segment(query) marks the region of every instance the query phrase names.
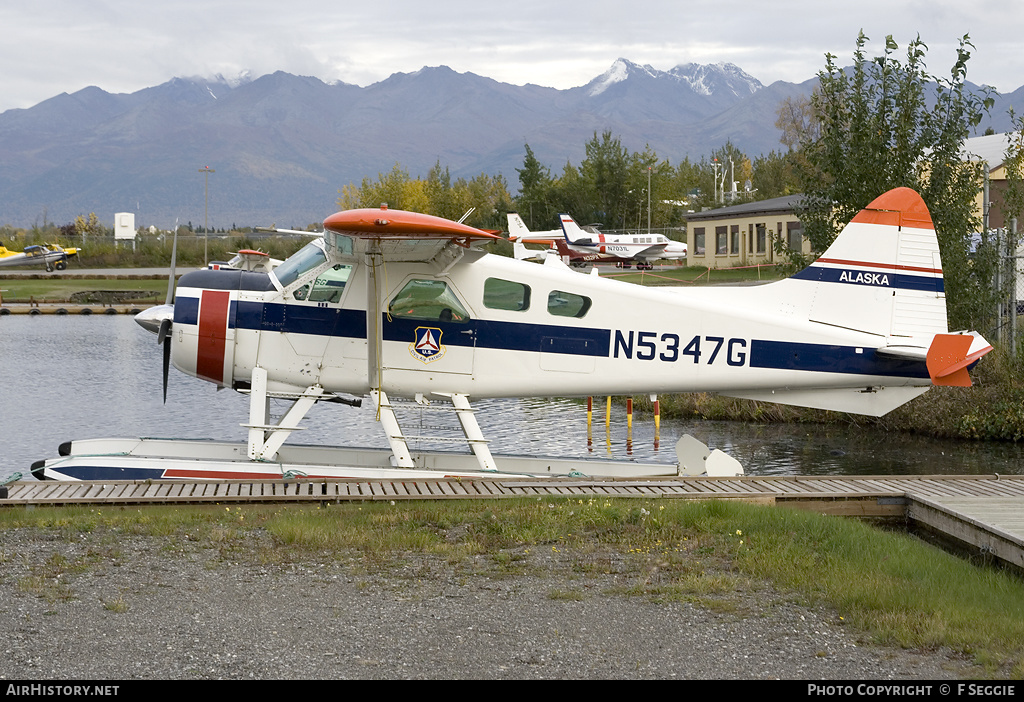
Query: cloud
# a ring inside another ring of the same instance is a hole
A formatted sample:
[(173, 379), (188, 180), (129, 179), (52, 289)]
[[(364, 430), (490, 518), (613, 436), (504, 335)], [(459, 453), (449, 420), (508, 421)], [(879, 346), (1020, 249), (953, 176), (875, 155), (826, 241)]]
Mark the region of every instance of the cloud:
[(992, 0), (969, 6), (947, 0), (903, 4), (870, 0), (825, 5), (807, 0), (783, 0), (773, 3), (656, 0), (637, 4), (596, 0), (522, 0), (513, 7), (460, 0), (429, 3), (387, 0), (348, 7), (323, 0), (252, 0), (243, 4), (187, 0), (151, 4), (114, 0), (83, 3), (70, 0), (37, 0), (0, 8), (0, 23), (9, 39), (0, 46), (0, 110), (30, 106), (54, 95), (96, 85), (110, 92), (132, 92), (180, 76), (234, 76), (246, 71), (256, 76), (278, 70), (367, 86), (394, 73), (441, 65), (515, 84), (532, 83), (561, 88), (583, 85), (620, 57), (665, 70), (681, 63), (733, 62), (766, 84), (778, 80), (803, 82), (822, 69), (827, 51), (848, 62), (861, 28), (872, 40), (869, 50), (875, 56), (890, 33), (902, 47), (919, 35), (927, 43), (930, 70), (945, 75), (953, 63), (958, 39), (969, 32), (977, 49), (969, 65), (971, 79), (1009, 91), (1018, 88), (1024, 68), (1017, 28), (1024, 25), (1024, 8), (1014, 4), (996, 6)]

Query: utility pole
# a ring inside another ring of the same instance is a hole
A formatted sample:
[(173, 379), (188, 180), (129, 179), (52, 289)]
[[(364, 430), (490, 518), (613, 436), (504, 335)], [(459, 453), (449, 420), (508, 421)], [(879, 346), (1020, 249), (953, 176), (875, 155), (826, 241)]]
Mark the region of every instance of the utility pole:
[(209, 174), (216, 171), (206, 166), (202, 169), (200, 168), (198, 172), (205, 174), (205, 204), (204, 227), (204, 268), (208, 263), (208, 184)]
[(648, 168), (648, 201), (647, 224), (647, 229), (649, 235), (651, 232), (651, 174), (652, 170), (650, 166)]

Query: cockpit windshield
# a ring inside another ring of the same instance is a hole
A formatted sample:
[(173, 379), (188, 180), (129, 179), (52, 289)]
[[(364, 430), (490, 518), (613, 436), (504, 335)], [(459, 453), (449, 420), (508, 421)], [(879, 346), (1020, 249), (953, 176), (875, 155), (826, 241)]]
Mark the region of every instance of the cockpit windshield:
[(284, 289), (304, 274), (326, 262), (327, 258), (325, 253), (318, 243), (314, 241), (309, 243), (274, 269), (273, 274)]

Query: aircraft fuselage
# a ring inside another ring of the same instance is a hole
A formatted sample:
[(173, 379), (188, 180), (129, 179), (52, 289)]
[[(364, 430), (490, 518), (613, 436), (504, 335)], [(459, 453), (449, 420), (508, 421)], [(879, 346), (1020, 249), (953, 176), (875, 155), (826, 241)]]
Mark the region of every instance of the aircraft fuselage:
[[(888, 359), (875, 353), (885, 337), (808, 320), (810, 299), (801, 300), (798, 279), (753, 288), (672, 290), (645, 287), (468, 250), (461, 264), (443, 272), (434, 262), (388, 263), (385, 270), (362, 263), (312, 270), (281, 290), (268, 275), (238, 271), (196, 271), (180, 278), (174, 310), (172, 362), (180, 370), (228, 387), (245, 387), (256, 365), (268, 370), (268, 388), (297, 391), (318, 383), (328, 392), (362, 395), (379, 386), (390, 395), (412, 396), (441, 391), (479, 397), (542, 396), (713, 391), (721, 393), (829, 387), (930, 386), (924, 361)], [(323, 295), (316, 292), (325, 270), (345, 279)]]

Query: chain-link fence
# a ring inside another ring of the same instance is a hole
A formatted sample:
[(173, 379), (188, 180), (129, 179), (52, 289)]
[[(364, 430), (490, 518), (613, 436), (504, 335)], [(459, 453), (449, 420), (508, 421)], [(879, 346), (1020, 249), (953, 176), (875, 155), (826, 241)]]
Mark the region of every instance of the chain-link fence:
[(1016, 349), (1024, 329), (1024, 288), (1024, 249), (1018, 237), (1016, 218), (1013, 218), (1008, 228), (994, 230), (1001, 254), (1001, 264), (998, 269), (995, 287), (1001, 293), (997, 320), (1001, 321), (998, 330), (998, 340), (1005, 348)]

